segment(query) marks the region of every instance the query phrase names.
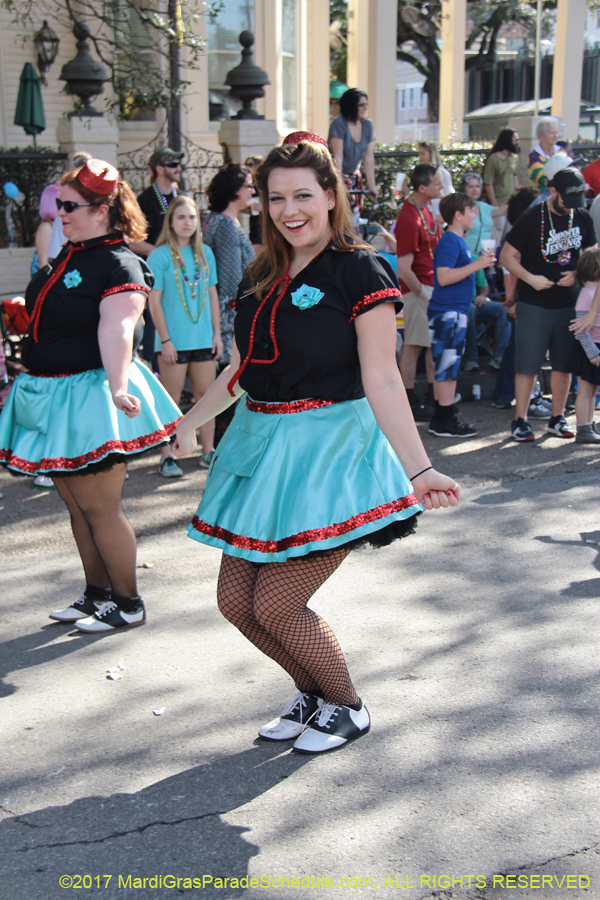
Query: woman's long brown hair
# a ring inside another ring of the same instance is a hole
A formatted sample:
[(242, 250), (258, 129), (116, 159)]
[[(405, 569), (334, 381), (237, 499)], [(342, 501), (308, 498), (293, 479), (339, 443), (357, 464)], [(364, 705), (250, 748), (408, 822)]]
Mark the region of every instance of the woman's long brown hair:
[(329, 214), (333, 242), (339, 249), (348, 251), (357, 247), (369, 247), (355, 234), (347, 193), (341, 178), (334, 166), (330, 152), (323, 146), (303, 140), (298, 145), (289, 145), (273, 148), (256, 172), (256, 184), (261, 196), (263, 215), (263, 232), (264, 250), (250, 266), (248, 272), (253, 282), (257, 284), (256, 295), (260, 300), (273, 284), (284, 276), (289, 267), (291, 259), (291, 246), (275, 225), (269, 214), (268, 181), (271, 171), (276, 168), (294, 169), (299, 168), (311, 168), (315, 173), (318, 183), (323, 190), (333, 189), (336, 204)]

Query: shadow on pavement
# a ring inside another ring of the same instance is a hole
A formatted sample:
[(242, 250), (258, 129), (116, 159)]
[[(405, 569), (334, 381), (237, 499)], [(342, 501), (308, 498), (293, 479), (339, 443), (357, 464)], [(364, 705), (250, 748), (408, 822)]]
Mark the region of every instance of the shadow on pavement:
[[(289, 746), (257, 741), (253, 747), (238, 754), (179, 773), (133, 794), (116, 794), (107, 798), (89, 796), (63, 807), (53, 806), (24, 815), (6, 818), (0, 825), (0, 854), (5, 884), (11, 884), (11, 900), (51, 899), (64, 893), (59, 883), (60, 875), (100, 875), (102, 894), (108, 900), (122, 896), (127, 886), (122, 880), (132, 876), (129, 888), (143, 886), (133, 884), (133, 879), (172, 875), (177, 878), (224, 878), (240, 880), (247, 876), (250, 859), (259, 853), (259, 848), (244, 837), (247, 828), (229, 825), (222, 816), (260, 796), (303, 767), (310, 759), (289, 752)], [(207, 881), (201, 896), (237, 897), (245, 888), (229, 884), (227, 891)], [(148, 883), (139, 895), (146, 899), (165, 896), (164, 888), (153, 890), (154, 884)], [(192, 886), (181, 881), (179, 893), (186, 893)], [(113, 876), (105, 887), (104, 874)]]

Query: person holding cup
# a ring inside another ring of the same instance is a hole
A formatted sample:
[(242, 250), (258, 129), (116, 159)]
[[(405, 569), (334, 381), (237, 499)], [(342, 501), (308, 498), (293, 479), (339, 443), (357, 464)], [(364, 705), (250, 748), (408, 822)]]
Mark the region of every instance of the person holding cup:
[(429, 426), (429, 432), (437, 436), (467, 438), (475, 436), (478, 432), (474, 427), (459, 421), (454, 401), (458, 374), (466, 340), (468, 313), (475, 290), (475, 272), (494, 264), (495, 254), (492, 250), (474, 259), (465, 239), (465, 233), (471, 229), (476, 217), (476, 204), (472, 198), (460, 191), (442, 198), (440, 202), (440, 214), (447, 224), (447, 229), (436, 246), (433, 255), (434, 287), (429, 306), (429, 325), (435, 380), (435, 412)]
[[(488, 365), (494, 369), (499, 369), (502, 357), (510, 338), (510, 328), (506, 309), (501, 303), (488, 300), (489, 288), (484, 270), (480, 269), (475, 273), (476, 285), (475, 297), (469, 310), (466, 345), (464, 357), (464, 372), (479, 371), (476, 323), (478, 318), (494, 324), (494, 354)], [(506, 215), (506, 205), (493, 206), (481, 200), (482, 188), (482, 179), (478, 174), (470, 172), (464, 176), (459, 189), (476, 201), (476, 217), (472, 229), (466, 233), (465, 240), (474, 257), (496, 250), (496, 243), (493, 237), (493, 223)]]

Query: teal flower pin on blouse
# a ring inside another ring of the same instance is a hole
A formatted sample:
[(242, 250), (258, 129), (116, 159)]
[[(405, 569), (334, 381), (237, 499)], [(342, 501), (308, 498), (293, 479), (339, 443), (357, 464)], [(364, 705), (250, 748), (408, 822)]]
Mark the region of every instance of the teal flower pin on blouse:
[(293, 305), (297, 306), (299, 309), (304, 310), (315, 305), (323, 298), (324, 294), (316, 288), (303, 285), (298, 289), (292, 293), (291, 297)]
[(73, 270), (65, 275), (63, 281), (65, 285), (68, 289), (73, 287), (77, 287), (82, 281), (82, 276), (78, 270)]

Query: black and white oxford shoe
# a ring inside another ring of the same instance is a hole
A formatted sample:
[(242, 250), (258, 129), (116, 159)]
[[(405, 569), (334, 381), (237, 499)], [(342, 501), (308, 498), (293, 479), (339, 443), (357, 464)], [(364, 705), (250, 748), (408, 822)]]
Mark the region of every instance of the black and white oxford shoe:
[(121, 629), (144, 625), (146, 620), (146, 614), (143, 601), (140, 599), (138, 606), (134, 612), (126, 612), (111, 601), (104, 603), (93, 615), (75, 622), (75, 627), (82, 632), (100, 634), (113, 632)]
[(259, 736), (264, 739), (274, 741), (283, 741), (297, 738), (312, 720), (322, 706), (324, 701), (319, 697), (313, 694), (299, 691), (286, 706), (280, 716), (274, 719), (266, 725), (259, 729)]
[(357, 739), (368, 733), (370, 726), (370, 717), (366, 706), (362, 702), (360, 710), (355, 710), (348, 706), (324, 703), (310, 726), (306, 728), (293, 745), (294, 751), (307, 754), (327, 752), (338, 748), (349, 742)]

